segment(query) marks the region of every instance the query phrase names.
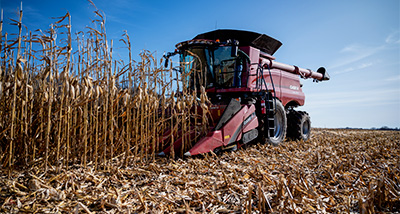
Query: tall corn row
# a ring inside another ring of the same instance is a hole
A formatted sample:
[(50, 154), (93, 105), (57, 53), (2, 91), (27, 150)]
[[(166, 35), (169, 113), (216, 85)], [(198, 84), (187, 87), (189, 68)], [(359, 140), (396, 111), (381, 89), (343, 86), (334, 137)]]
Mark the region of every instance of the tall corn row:
[(16, 81), (22, 81), (17, 79), (18, 77), (23, 78), (22, 75), (23, 71), (22, 71), (20, 51), (21, 47), (21, 43), (22, 17), (23, 13), (22, 10), (22, 6), (20, 9), (20, 13), (18, 25), (19, 31), (17, 40), (18, 44), (17, 51), (17, 65), (15, 69), (13, 85), (12, 105), (11, 116), (11, 127), (9, 151), (9, 157), (8, 159), (10, 172), (12, 170), (13, 164), (12, 166), (13, 154), (13, 149), (15, 141), (15, 134), (16, 134), (14, 129), (16, 126), (15, 122), (16, 124), (15, 118), (16, 120), (16, 111), (17, 103), (16, 105), (17, 99), (17, 87), (19, 82)]
[[(3, 23), (1, 19), (0, 29), (0, 167), (12, 170), (18, 166), (42, 165), (46, 169), (55, 167), (62, 169), (78, 163), (84, 167), (92, 163), (96, 169), (106, 169), (116, 164), (127, 166), (131, 161), (140, 162), (154, 161), (156, 154), (182, 136), (183, 148), (176, 155), (172, 151), (171, 158), (181, 154), (189, 148), (192, 141), (190, 131), (195, 130), (197, 138), (207, 130), (207, 99), (203, 86), (201, 91), (190, 90), (186, 80), (189, 75), (200, 75), (201, 71), (194, 70), (187, 74), (177, 72), (171, 68), (162, 68), (162, 60), (158, 61), (150, 51), (142, 51), (138, 62), (133, 61), (130, 38), (126, 32), (121, 41), (125, 44), (129, 54), (127, 63), (113, 57), (113, 42), (107, 40), (104, 16), (99, 10), (95, 11), (98, 18), (95, 22), (100, 29), (88, 27), (86, 32), (78, 32), (73, 40), (70, 14), (60, 17), (48, 31), (38, 31), (34, 34), (27, 32), (23, 37), (21, 9), (19, 20), (13, 24), (18, 26), (17, 38), (9, 39), (3, 32)], [(198, 106), (203, 110), (199, 113)]]

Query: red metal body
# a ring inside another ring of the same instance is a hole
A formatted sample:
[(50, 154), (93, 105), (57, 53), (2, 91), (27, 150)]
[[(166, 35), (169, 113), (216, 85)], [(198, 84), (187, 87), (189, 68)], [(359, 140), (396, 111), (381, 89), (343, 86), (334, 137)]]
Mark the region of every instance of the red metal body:
[[(275, 92), (276, 97), (286, 106), (289, 102), (293, 105), (300, 106), (304, 105), (305, 101), (305, 96), (302, 90), (300, 80), (300, 76), (307, 78), (322, 79), (324, 75), (310, 70), (288, 65), (274, 61), (275, 58), (267, 54), (263, 53), (258, 49), (250, 46), (246, 46), (238, 48), (248, 55), (251, 60), (248, 67), (248, 70), (242, 73), (242, 78), (248, 81), (242, 81), (242, 87), (236, 88), (208, 88), (206, 92), (215, 93), (227, 93), (250, 92), (268, 91)], [(263, 66), (264, 70), (263, 77), (266, 82), (267, 87), (264, 85), (257, 87), (257, 81), (259, 85), (262, 77), (256, 75), (257, 69), (260, 64)], [(274, 88), (272, 88), (272, 84), (274, 84)]]
[[(203, 66), (200, 70), (204, 72), (203, 76), (207, 76), (205, 81), (206, 91), (213, 104), (209, 108), (213, 121), (218, 121), (206, 136), (198, 141), (185, 155), (190, 156), (213, 151), (217, 148), (231, 146), (236, 144), (249, 142), (257, 137), (259, 130), (260, 118), (264, 118), (271, 122), (262, 122), (266, 129), (271, 131), (271, 126), (286, 124), (286, 116), (281, 114), (280, 122), (274, 122), (273, 104), (275, 99), (279, 100), (285, 108), (300, 106), (305, 104), (305, 98), (299, 78), (311, 78), (318, 81), (329, 80), (329, 74), (321, 67), (317, 72), (278, 62), (272, 54), (283, 44), (267, 35), (247, 31), (227, 30), (218, 30), (197, 35), (194, 39), (177, 44), (178, 52), (184, 65), (180, 72), (189, 72), (191, 65), (197, 60), (201, 62), (197, 64)], [(182, 136), (174, 144), (174, 150), (181, 148)], [(168, 147), (160, 154), (164, 155), (170, 152), (172, 148)], [(236, 100), (243, 100), (243, 104), (239, 102), (235, 105), (230, 104)], [(184, 135), (193, 138), (195, 133), (191, 132)], [(234, 113), (228, 112), (234, 108)], [(281, 127), (273, 129), (281, 130)], [(189, 87), (199, 87), (193, 85)], [(229, 118), (224, 117), (229, 114)], [(219, 42), (224, 40), (228, 42)], [(286, 129), (286, 125), (282, 127)]]
[[(256, 110), (254, 105), (242, 105), (241, 109), (221, 128), (216, 130), (212, 127), (210, 132), (203, 138), (194, 145), (189, 151), (185, 153), (186, 156), (195, 155), (209, 152), (219, 147), (222, 147), (230, 145), (241, 140), (243, 135), (244, 134), (258, 127), (258, 120), (255, 114), (255, 110)], [(192, 140), (196, 134), (192, 131), (182, 136), (181, 132), (176, 133), (180, 136), (174, 143), (174, 150), (178, 151), (181, 149), (183, 137), (191, 135)], [(171, 153), (171, 147), (169, 146), (164, 149), (160, 155), (165, 155)], [(165, 136), (163, 140), (167, 140), (170, 135), (169, 131)]]
[(244, 105), (239, 112), (234, 115), (221, 129), (209, 132), (207, 136), (203, 138), (192, 147), (185, 155), (187, 156), (210, 152), (219, 147), (226, 146), (234, 143), (242, 139), (242, 135), (258, 127), (258, 121), (255, 115), (255, 106), (253, 105), (248, 106)]

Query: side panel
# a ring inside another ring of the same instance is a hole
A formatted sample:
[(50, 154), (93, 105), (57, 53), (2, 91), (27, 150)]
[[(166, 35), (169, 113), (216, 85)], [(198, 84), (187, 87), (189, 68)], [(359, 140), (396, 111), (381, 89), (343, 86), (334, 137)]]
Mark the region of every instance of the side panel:
[[(276, 93), (276, 96), (282, 103), (285, 107), (289, 102), (295, 101), (299, 106), (305, 105), (304, 104), (305, 97), (300, 85), (300, 80), (299, 75), (282, 70), (274, 67), (271, 69), (271, 73)], [(268, 84), (266, 85), (273, 87), (269, 76), (268, 66), (264, 66), (264, 77)], [(272, 61), (265, 58), (261, 58), (261, 65), (269, 65)]]
[(279, 98), (282, 102), (282, 103), (285, 107), (289, 102), (294, 101), (300, 105), (300, 106), (304, 105), (305, 100), (305, 96), (301, 88), (299, 75), (293, 74), (288, 72), (282, 71), (282, 75), (280, 87), (281, 93)]
[[(268, 70), (267, 66), (264, 66), (263, 72), (265, 84), (259, 74), (257, 79), (257, 69), (259, 64), (264, 65), (268, 65), (272, 63), (274, 58), (270, 58), (260, 55), (262, 54), (259, 49), (250, 46), (240, 47), (240, 49), (249, 55), (250, 60), (249, 71), (245, 73), (249, 76), (245, 77), (242, 77), (242, 80), (248, 79), (247, 84), (243, 84), (242, 81), (242, 86), (246, 85), (249, 91), (253, 91), (266, 90), (271, 91), (273, 90), (272, 83), (273, 82), (276, 97), (281, 100), (283, 105), (285, 106), (290, 102), (294, 101), (300, 106), (304, 105), (305, 100), (305, 96), (301, 88), (299, 75), (282, 70), (278, 68), (273, 68)], [(245, 88), (241, 88), (237, 91), (247, 91)], [(233, 92), (232, 88), (227, 90)], [(266, 82), (267, 88), (264, 87)], [(271, 80), (270, 73), (272, 77), (272, 82)]]
[[(260, 63), (264, 64), (266, 60), (260, 57), (261, 55), (260, 50), (249, 46), (245, 47), (241, 47), (240, 49), (249, 55), (251, 61), (250, 63), (248, 75), (248, 79), (247, 86), (250, 90), (251, 91), (266, 90), (272, 91), (273, 89), (268, 69), (264, 69), (263, 72), (265, 82), (264, 83), (259, 73), (258, 78), (257, 77), (257, 70)], [(282, 71), (278, 69), (271, 69), (272, 80), (273, 80), (274, 85), (280, 84), (281, 78), (281, 73)], [(280, 98), (281, 91), (279, 87), (275, 87), (276, 96)], [(267, 84), (267, 88), (265, 87), (265, 83), (266, 83)]]
[[(281, 85), (282, 73), (284, 73), (284, 72), (278, 69), (271, 69), (269, 73), (268, 69), (264, 69), (263, 74), (264, 74), (264, 78), (267, 84), (268, 90), (272, 92), (273, 88), (275, 89), (275, 93), (277, 98), (281, 99), (282, 93), (282, 91), (280, 85)], [(271, 83), (270, 72), (272, 76), (272, 81)], [(274, 88), (272, 85), (273, 82)], [(265, 89), (264, 86), (263, 89)]]

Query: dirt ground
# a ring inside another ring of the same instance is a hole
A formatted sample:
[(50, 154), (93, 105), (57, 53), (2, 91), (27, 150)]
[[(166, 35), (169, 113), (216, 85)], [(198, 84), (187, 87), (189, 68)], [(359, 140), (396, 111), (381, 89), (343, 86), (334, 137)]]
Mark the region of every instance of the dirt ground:
[(86, 169), (80, 166), (70, 166), (69, 170), (53, 168), (44, 174), (43, 160), (38, 160), (36, 164), (29, 169), (14, 171), (10, 178), (6, 169), (2, 169), (0, 180), (0, 213), (183, 213), (346, 213), (397, 213), (400, 209), (400, 131), (386, 131), (326, 129), (313, 129), (312, 139), (308, 142), (296, 141), (287, 141), (277, 147), (269, 145), (254, 144), (243, 147), (238, 150), (217, 155), (209, 154), (199, 157), (172, 160), (168, 158), (159, 158), (149, 163), (132, 163), (127, 167), (121, 167), (117, 158), (113, 167), (108, 170), (95, 170), (90, 163)]

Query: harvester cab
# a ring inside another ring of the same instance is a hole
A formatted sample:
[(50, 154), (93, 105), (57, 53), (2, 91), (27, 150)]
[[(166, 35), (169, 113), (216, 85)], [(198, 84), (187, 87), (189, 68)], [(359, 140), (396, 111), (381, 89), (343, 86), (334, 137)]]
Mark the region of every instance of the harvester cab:
[[(237, 30), (216, 30), (198, 35), (191, 40), (176, 44), (177, 51), (166, 55), (166, 65), (170, 56), (179, 54), (180, 62), (180, 72), (187, 76), (187, 84), (190, 89), (200, 91), (200, 86), (204, 87), (212, 104), (209, 109), (215, 123), (213, 128), (205, 137), (194, 143), (194, 146), (184, 155), (193, 155), (210, 152), (222, 148), (234, 148), (257, 139), (264, 143), (278, 145), (286, 138), (301, 140), (308, 140), (310, 136), (311, 122), (308, 113), (294, 110), (295, 107), (304, 105), (305, 98), (299, 78), (311, 78), (317, 81), (325, 81), (330, 79), (329, 75), (323, 66), (315, 72), (309, 69), (305, 69), (275, 61), (273, 55), (283, 43), (266, 35), (253, 32)], [(168, 154), (172, 148), (168, 147), (161, 154)]]

